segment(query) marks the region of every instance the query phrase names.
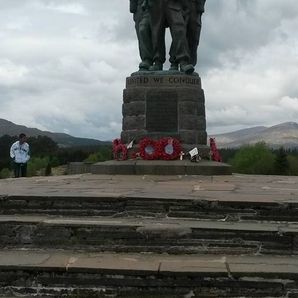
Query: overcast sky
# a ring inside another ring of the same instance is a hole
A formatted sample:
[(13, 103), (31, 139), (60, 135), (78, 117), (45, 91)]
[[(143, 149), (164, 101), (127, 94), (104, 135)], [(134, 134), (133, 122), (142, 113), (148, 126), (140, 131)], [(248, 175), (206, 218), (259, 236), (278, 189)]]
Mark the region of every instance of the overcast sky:
[[(122, 117), (121, 113), (122, 91), (125, 86), (125, 78), (135, 71), (139, 62), (137, 43), (132, 18), (128, 10), (128, 0), (0, 0), (0, 117), (26, 126), (58, 132), (65, 132), (75, 136), (90, 137), (103, 140), (108, 140), (120, 136)], [(207, 132), (213, 134), (260, 125), (268, 126), (288, 121), (298, 121), (298, 0), (207, 0), (203, 23), (202, 35), (197, 70), (200, 74), (206, 96)]]

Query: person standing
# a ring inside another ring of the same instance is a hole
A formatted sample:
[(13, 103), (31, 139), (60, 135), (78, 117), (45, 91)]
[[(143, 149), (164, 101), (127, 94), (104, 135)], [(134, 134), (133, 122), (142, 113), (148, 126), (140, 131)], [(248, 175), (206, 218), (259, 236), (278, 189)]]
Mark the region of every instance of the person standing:
[(22, 132), (19, 136), (19, 140), (12, 144), (12, 145), (10, 149), (10, 157), (13, 159), (14, 163), (14, 172), (15, 178), (24, 177), (26, 177), (27, 173), (27, 162), (28, 162), (30, 158), (29, 151), (29, 144), (25, 141), (27, 141), (27, 136), (23, 133)]

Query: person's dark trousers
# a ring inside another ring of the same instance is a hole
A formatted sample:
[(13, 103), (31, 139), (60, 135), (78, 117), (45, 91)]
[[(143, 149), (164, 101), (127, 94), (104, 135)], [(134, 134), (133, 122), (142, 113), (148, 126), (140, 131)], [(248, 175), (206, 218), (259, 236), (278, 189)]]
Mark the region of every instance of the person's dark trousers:
[(25, 163), (14, 163), (14, 170), (15, 178), (24, 177), (26, 177), (27, 173), (27, 164)]

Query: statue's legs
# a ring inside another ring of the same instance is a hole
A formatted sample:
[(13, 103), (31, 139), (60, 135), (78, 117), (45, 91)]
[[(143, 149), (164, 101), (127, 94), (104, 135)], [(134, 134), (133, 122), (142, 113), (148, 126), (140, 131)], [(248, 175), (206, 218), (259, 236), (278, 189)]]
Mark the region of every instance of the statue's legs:
[(162, 67), (166, 59), (165, 48), (165, 34), (166, 20), (166, 16), (165, 14), (166, 4), (164, 0), (154, 1), (154, 5), (150, 9), (151, 25), (152, 35), (153, 55), (153, 59), (154, 65), (152, 70), (162, 70)]
[(196, 7), (194, 6), (190, 13), (189, 18), (187, 25), (187, 38), (189, 46), (190, 60), (191, 64), (195, 66), (197, 63), (197, 51), (199, 44), (202, 24), (201, 23), (201, 17), (202, 15), (200, 13), (196, 12)]
[(172, 44), (176, 59), (178, 62), (183, 61), (189, 62), (189, 59), (188, 46), (186, 36), (186, 30), (185, 21), (183, 17), (182, 13), (183, 12), (168, 8), (166, 12), (166, 14), (170, 29), (172, 38)]
[(175, 51), (173, 41), (171, 43), (169, 54), (170, 69), (168, 70), (173, 71), (178, 71), (179, 69), (179, 65), (177, 61), (176, 60)]
[(152, 37), (150, 19), (148, 13), (146, 13), (141, 20), (138, 25), (138, 29), (137, 35), (138, 33), (139, 46), (140, 56), (142, 61), (139, 66), (141, 71), (142, 70), (148, 70), (149, 68), (152, 64), (153, 58)]
[(170, 56), (171, 68), (177, 69), (179, 63), (181, 71), (188, 73), (192, 73), (194, 70), (193, 66), (190, 64), (190, 60), (189, 49), (186, 32), (186, 21), (182, 14), (182, 10), (176, 10), (168, 7), (166, 11), (166, 18), (170, 28), (172, 39), (172, 43), (170, 51)]

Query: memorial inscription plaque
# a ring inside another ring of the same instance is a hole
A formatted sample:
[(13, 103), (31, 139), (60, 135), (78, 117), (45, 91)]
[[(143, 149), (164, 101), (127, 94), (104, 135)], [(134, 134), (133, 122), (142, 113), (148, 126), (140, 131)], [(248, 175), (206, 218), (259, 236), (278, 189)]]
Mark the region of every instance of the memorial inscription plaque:
[(178, 129), (178, 102), (177, 93), (173, 91), (164, 91), (152, 90), (147, 94), (146, 103), (146, 128), (148, 132), (162, 132), (177, 133)]

